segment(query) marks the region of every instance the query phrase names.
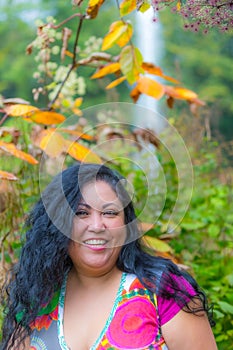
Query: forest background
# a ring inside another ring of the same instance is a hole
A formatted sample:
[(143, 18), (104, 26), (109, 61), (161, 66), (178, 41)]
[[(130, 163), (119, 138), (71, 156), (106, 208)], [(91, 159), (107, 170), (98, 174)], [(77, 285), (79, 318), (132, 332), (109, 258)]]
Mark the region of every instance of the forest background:
[[(43, 21), (36, 24), (40, 26), (56, 18), (56, 25), (77, 12), (77, 8), (69, 2), (49, 0), (21, 1), (1, 1), (0, 10), (0, 75), (1, 113), (0, 142), (1, 153), (0, 168), (1, 172), (0, 193), (1, 268), (2, 280), (7, 268), (17, 260), (23, 239), (23, 224), (25, 217), (40, 194), (38, 163), (44, 150), (46, 154), (46, 167), (56, 171), (56, 158), (65, 152), (59, 135), (49, 150), (48, 144), (44, 146), (46, 137), (51, 137), (51, 128), (58, 125), (67, 110), (77, 115), (79, 123), (76, 133), (84, 132), (88, 126), (82, 111), (91, 106), (103, 103), (120, 101), (131, 103), (138, 98), (137, 104), (144, 103), (139, 94), (147, 94), (151, 100), (157, 99), (156, 107), (181, 134), (190, 153), (194, 174), (194, 187), (189, 209), (177, 228), (171, 234), (165, 223), (176, 200), (178, 176), (175, 162), (163, 146), (158, 146), (158, 138), (152, 133), (141, 135), (153, 146), (165, 174), (168, 191), (164, 207), (157, 224), (145, 227), (149, 241), (161, 255), (172, 258), (190, 271), (207, 293), (210, 301), (214, 306), (214, 317), (217, 325), (213, 329), (220, 350), (232, 349), (233, 327), (233, 275), (231, 267), (233, 263), (233, 215), (231, 210), (233, 195), (232, 182), (233, 146), (232, 133), (233, 121), (232, 117), (233, 105), (231, 94), (233, 79), (231, 72), (233, 45), (232, 33), (222, 32), (215, 26), (204, 33), (202, 29), (184, 30), (184, 20), (179, 14), (173, 13), (169, 7), (159, 11), (159, 38), (162, 45), (158, 46), (153, 66), (143, 65), (144, 69), (153, 69), (159, 79), (158, 85), (153, 85), (153, 93), (141, 83), (141, 90), (132, 95), (131, 78), (138, 85), (138, 77), (129, 77), (126, 67), (120, 77), (118, 61), (110, 60), (119, 54), (119, 47), (110, 47), (111, 59), (105, 55), (106, 62), (101, 61), (102, 66), (113, 65), (102, 75), (103, 79), (89, 79), (99, 68), (100, 56), (88, 66), (81, 65), (73, 76), (54, 106), (59, 113), (51, 115), (51, 122), (44, 121), (50, 117), (39, 114), (28, 122), (32, 114), (28, 107), (32, 105), (42, 109), (48, 107), (67, 74), (65, 67), (69, 59), (73, 59), (71, 48), (74, 40), (68, 29), (57, 45), (53, 45), (54, 67), (49, 60), (52, 77), (61, 69), (55, 86), (44, 81), (42, 76), (45, 72), (41, 66), (40, 44), (30, 45), (36, 36), (35, 19)], [(91, 9), (92, 20), (86, 22), (79, 36), (80, 53), (84, 60), (94, 53), (99, 52), (110, 25), (120, 19), (119, 10), (114, 2), (109, 1), (99, 7), (95, 19)], [(138, 206), (142, 198), (146, 196), (143, 175), (127, 162), (121, 161), (112, 164), (127, 176), (132, 178), (137, 192)], [(66, 160), (67, 165), (98, 143), (98, 137), (84, 134), (77, 148), (70, 153)], [(161, 78), (173, 83), (172, 77), (182, 82), (184, 90), (177, 92), (161, 87)], [(113, 132), (122, 138), (127, 137), (121, 129), (106, 130), (104, 135), (112, 138)], [(77, 22), (72, 20), (66, 26), (75, 33)], [(135, 11), (127, 18), (135, 29)], [(137, 58), (133, 70), (141, 60), (140, 53), (134, 51)], [(105, 89), (115, 78), (120, 79), (109, 89)], [(32, 140), (39, 133), (41, 138), (35, 144)], [(6, 143), (15, 145), (18, 149), (6, 148)], [(93, 154), (91, 160), (99, 160), (98, 155)], [(64, 60), (60, 62), (62, 48), (64, 52)], [(136, 134), (128, 131), (131, 137), (136, 138)], [(138, 32), (133, 35), (133, 40), (137, 40)], [(107, 125), (109, 116), (104, 116)], [(52, 40), (55, 34), (50, 32)], [(47, 89), (42, 89), (47, 83)]]

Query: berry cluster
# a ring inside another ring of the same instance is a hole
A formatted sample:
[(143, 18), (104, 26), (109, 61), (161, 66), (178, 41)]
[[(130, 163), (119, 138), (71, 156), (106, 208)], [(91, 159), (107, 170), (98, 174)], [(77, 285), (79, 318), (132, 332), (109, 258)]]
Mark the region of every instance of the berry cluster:
[(183, 17), (184, 21), (184, 28), (196, 32), (203, 28), (205, 33), (208, 32), (208, 29), (216, 27), (221, 31), (226, 32), (233, 28), (233, 0), (174, 0), (151, 0), (151, 4), (154, 10), (157, 11), (167, 6), (171, 6), (173, 12), (177, 12)]
[[(57, 100), (53, 107), (62, 109), (73, 108), (77, 96), (83, 96), (86, 92), (86, 83), (83, 77), (78, 75), (75, 69), (69, 72), (71, 66), (64, 61), (67, 53), (72, 56), (72, 53), (68, 51), (68, 38), (67, 40), (64, 54), (61, 53), (64, 46), (64, 31), (59, 31), (56, 25), (53, 17), (48, 17), (45, 23), (41, 21), (37, 21), (37, 36), (33, 42), (28, 46), (27, 50), (28, 54), (35, 52), (35, 60), (37, 63), (37, 68), (33, 75), (39, 85), (38, 87), (33, 89), (34, 100), (37, 101), (40, 95), (43, 94), (48, 96), (49, 101)], [(80, 58), (85, 58), (99, 50), (103, 39), (92, 36), (84, 44), (84, 48), (76, 47), (76, 52)], [(62, 93), (59, 93), (61, 85), (62, 87)]]

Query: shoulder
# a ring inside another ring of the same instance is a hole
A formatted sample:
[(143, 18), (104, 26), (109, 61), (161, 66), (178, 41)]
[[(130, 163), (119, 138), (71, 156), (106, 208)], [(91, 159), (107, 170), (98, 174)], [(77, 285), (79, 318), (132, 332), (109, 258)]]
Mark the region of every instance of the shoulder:
[(162, 326), (162, 333), (167, 345), (169, 349), (177, 350), (181, 349), (186, 350), (217, 350), (217, 346), (207, 317), (203, 311), (200, 315), (196, 314), (185, 312), (181, 309), (171, 320)]

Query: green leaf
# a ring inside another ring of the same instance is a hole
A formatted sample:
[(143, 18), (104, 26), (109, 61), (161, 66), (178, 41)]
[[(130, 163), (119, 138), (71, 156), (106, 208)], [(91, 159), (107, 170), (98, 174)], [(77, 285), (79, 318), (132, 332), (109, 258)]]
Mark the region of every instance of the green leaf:
[(217, 319), (222, 318), (226, 315), (221, 312), (217, 310), (214, 310), (214, 314)]
[(228, 282), (230, 286), (233, 286), (233, 274), (228, 274), (230, 275), (225, 276), (225, 278)]
[(206, 226), (206, 223), (204, 222), (199, 221), (196, 221), (192, 222), (185, 222), (181, 223), (181, 227), (186, 230), (189, 231), (196, 230), (202, 228)]
[(120, 61), (119, 61), (121, 68), (122, 73), (126, 76), (126, 78), (130, 84), (132, 84), (136, 82), (140, 73), (144, 73), (144, 71), (141, 67), (143, 60), (142, 54), (141, 53), (139, 49), (133, 46), (125, 46), (121, 52), (120, 57)]
[(214, 238), (218, 237), (218, 236), (220, 232), (220, 227), (218, 225), (210, 224), (208, 228), (208, 234), (211, 235), (209, 236)]
[(219, 301), (218, 304), (223, 312), (232, 314), (233, 316), (233, 307), (232, 305), (228, 303), (223, 301)]

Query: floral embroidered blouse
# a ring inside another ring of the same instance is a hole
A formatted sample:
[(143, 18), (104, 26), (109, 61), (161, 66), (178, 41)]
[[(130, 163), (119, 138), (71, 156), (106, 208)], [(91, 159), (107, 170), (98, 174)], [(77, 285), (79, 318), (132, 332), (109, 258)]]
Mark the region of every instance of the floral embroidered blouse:
[[(161, 332), (161, 326), (179, 312), (180, 308), (174, 301), (164, 303), (160, 300), (160, 311), (158, 305), (158, 298), (144, 287), (135, 275), (132, 274), (122, 273), (121, 281), (113, 307), (104, 328), (96, 341), (89, 350), (112, 350), (116, 349), (129, 350), (168, 350)], [(30, 350), (70, 350), (66, 342), (63, 331), (63, 316), (66, 287), (66, 280), (65, 278), (59, 295), (53, 299), (52, 307), (48, 306), (40, 313), (31, 326), (32, 330), (30, 341)], [(161, 317), (160, 312), (166, 313)]]

